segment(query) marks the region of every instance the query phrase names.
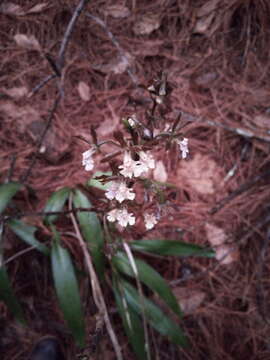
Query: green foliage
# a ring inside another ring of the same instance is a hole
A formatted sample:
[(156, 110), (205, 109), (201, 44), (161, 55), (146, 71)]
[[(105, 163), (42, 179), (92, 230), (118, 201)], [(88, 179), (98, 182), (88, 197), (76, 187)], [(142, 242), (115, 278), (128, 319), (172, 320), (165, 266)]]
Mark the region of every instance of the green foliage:
[[(102, 228), (98, 217), (95, 212), (88, 211), (90, 212), (77, 212), (77, 216), (82, 232), (84, 238), (87, 242), (91, 252), (93, 259), (94, 264), (98, 272), (101, 276), (104, 272), (104, 257), (103, 250), (104, 238)], [(80, 190), (77, 189), (74, 191), (73, 202), (75, 208), (90, 208), (93, 206), (88, 199)]]
[(9, 280), (8, 275), (4, 266), (0, 266), (0, 300), (1, 300), (6, 304), (8, 308), (13, 314), (17, 320), (23, 324), (26, 324), (21, 307), (15, 296), (13, 291)]
[(28, 244), (35, 247), (38, 251), (42, 252), (45, 255), (49, 255), (50, 251), (48, 247), (37, 240), (34, 235), (37, 230), (37, 228), (26, 224), (19, 220), (14, 219), (7, 221), (7, 224), (14, 233), (21, 239)]
[[(44, 209), (45, 212), (58, 212), (62, 210), (64, 205), (68, 198), (71, 191), (71, 189), (67, 187), (65, 187), (53, 193), (49, 199)], [(44, 220), (45, 224), (49, 225), (48, 224), (52, 223), (57, 220), (58, 215), (47, 215)]]
[(0, 214), (4, 211), (6, 207), (14, 195), (19, 191), (22, 186), (21, 184), (15, 182), (11, 182), (9, 183), (0, 185)]
[(180, 256), (184, 257), (189, 256), (210, 257), (211, 258), (215, 256), (215, 252), (211, 249), (204, 248), (197, 245), (171, 240), (152, 239), (150, 240), (144, 240), (134, 241), (129, 244), (134, 250), (144, 252), (167, 256)]
[[(175, 323), (167, 316), (151, 301), (144, 296), (141, 302), (140, 296), (137, 290), (130, 284), (126, 281), (122, 279), (121, 282), (123, 289), (123, 293), (126, 301), (133, 310), (139, 315), (145, 314), (146, 319), (152, 327), (156, 329), (161, 335), (168, 337), (169, 340), (175, 344), (184, 347), (188, 346), (187, 340), (179, 326)], [(141, 305), (142, 301), (144, 306), (144, 312)]]
[(59, 242), (53, 242), (51, 257), (52, 266), (52, 270), (56, 291), (62, 311), (70, 329), (79, 346), (84, 346), (85, 330), (82, 310), (79, 291), (78, 285), (73, 265), (68, 251), (60, 246)]
[(146, 360), (147, 356), (145, 348), (145, 341), (143, 325), (141, 320), (137, 314), (132, 308), (126, 301), (125, 297), (123, 295), (123, 289), (118, 281), (115, 276), (113, 284), (113, 289), (115, 297), (116, 305), (122, 320), (125, 331), (131, 344), (134, 351), (138, 358), (142, 360)]
[[(139, 259), (134, 259), (136, 267), (138, 272), (138, 276), (139, 280), (149, 287), (152, 291), (156, 292), (165, 303), (181, 318), (181, 311), (177, 301), (170, 288), (164, 279), (164, 278), (151, 267), (143, 261)], [(121, 272), (128, 276), (135, 277), (133, 270), (127, 257), (124, 253), (119, 252), (113, 257), (112, 261), (116, 268)]]

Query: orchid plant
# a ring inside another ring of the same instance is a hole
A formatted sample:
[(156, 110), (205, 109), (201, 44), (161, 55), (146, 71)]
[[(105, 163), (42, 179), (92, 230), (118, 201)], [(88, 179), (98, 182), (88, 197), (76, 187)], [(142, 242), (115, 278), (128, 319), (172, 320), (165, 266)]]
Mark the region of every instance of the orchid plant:
[[(130, 114), (122, 120), (126, 132), (115, 131), (112, 139), (98, 142), (98, 135), (95, 129), (91, 127), (92, 141), (88, 148), (82, 155), (82, 166), (90, 173), (97, 167), (95, 158), (97, 154), (101, 155), (103, 163), (108, 162), (111, 171), (107, 173), (97, 173), (92, 176), (83, 191), (78, 188), (63, 188), (58, 190), (50, 197), (44, 210), (44, 224), (50, 229), (52, 236), (51, 247), (42, 243), (35, 236), (36, 228), (20, 220), (14, 219), (8, 211), (5, 223), (9, 229), (24, 241), (51, 258), (52, 270), (57, 296), (66, 320), (79, 345), (85, 346), (85, 324), (75, 269), (67, 246), (63, 247), (61, 242), (62, 234), (57, 225), (61, 212), (70, 218), (85, 258), (91, 282), (93, 297), (110, 336), (118, 359), (122, 359), (121, 351), (112, 327), (102, 289), (107, 282), (113, 290), (115, 301), (126, 332), (134, 351), (139, 359), (151, 359), (151, 340), (149, 334), (149, 325), (176, 345), (187, 346), (186, 338), (178, 324), (167, 315), (161, 309), (153, 300), (145, 295), (146, 288), (160, 297), (170, 310), (182, 319), (181, 307), (164, 278), (140, 257), (140, 253), (150, 256), (154, 254), (162, 256), (214, 256), (213, 251), (199, 246), (178, 241), (169, 241), (165, 239), (147, 239), (147, 234), (161, 222), (165, 206), (167, 184), (160, 184), (152, 178), (151, 173), (156, 167), (156, 153), (162, 151), (178, 151), (178, 160), (187, 159), (189, 154), (188, 139), (182, 131), (180, 117), (169, 125), (159, 110), (164, 104), (167, 95), (165, 78), (161, 81), (156, 81), (147, 88), (152, 102), (152, 107), (146, 111), (144, 120), (136, 114)], [(18, 319), (22, 319), (22, 311), (12, 291), (4, 265), (0, 270), (0, 295)], [(21, 189), (21, 184), (5, 184), (0, 186), (0, 213), (8, 210), (8, 206), (16, 192)], [(88, 189), (101, 188), (101, 193), (95, 192), (95, 207), (89, 200)], [(116, 147), (117, 151), (107, 154), (102, 153), (102, 146), (109, 143)], [(137, 234), (143, 233), (143, 239), (135, 240), (132, 236), (134, 227), (138, 227)], [(3, 290), (10, 295), (3, 297)], [(68, 210), (63, 209), (68, 205)]]

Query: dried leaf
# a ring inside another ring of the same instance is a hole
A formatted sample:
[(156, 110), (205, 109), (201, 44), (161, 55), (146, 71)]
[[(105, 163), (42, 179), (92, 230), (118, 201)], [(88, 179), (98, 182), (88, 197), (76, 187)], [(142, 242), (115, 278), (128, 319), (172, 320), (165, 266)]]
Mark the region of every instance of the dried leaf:
[(161, 182), (166, 182), (168, 178), (168, 175), (165, 167), (163, 161), (157, 161), (156, 164), (156, 166), (153, 172), (154, 181), (155, 180)]
[(19, 133), (24, 133), (31, 122), (36, 121), (41, 118), (40, 117), (40, 113), (32, 107), (30, 105), (18, 106), (12, 102), (11, 101), (7, 101), (4, 103), (0, 104), (0, 111), (2, 111), (5, 116), (5, 120), (7, 124), (11, 121), (16, 123), (16, 127)]
[(235, 245), (229, 244), (224, 244), (219, 246), (215, 249), (216, 253), (216, 259), (222, 264), (227, 265), (235, 261), (238, 261), (239, 259), (239, 251)]
[(0, 7), (0, 13), (6, 14), (7, 15), (16, 16), (20, 16), (24, 15), (24, 12), (21, 6), (10, 2), (3, 4)]
[(38, 13), (45, 9), (48, 5), (48, 3), (40, 3), (36, 5), (29, 9), (26, 13), (27, 14), (31, 14)]
[(23, 97), (27, 95), (28, 93), (28, 89), (24, 86), (20, 87), (15, 87), (8, 89), (3, 89), (3, 92), (7, 95), (15, 99), (18, 99)]
[(216, 19), (218, 12), (218, 8), (220, 1), (221, 0), (211, 0), (207, 2), (197, 10), (196, 16), (197, 20), (193, 31), (195, 33), (205, 34), (208, 30), (210, 36), (213, 30), (212, 27), (215, 27), (218, 19)]
[(261, 128), (270, 129), (270, 115), (268, 114), (262, 114), (254, 117), (252, 122), (257, 126)]
[(208, 15), (197, 20), (197, 21), (194, 28), (193, 32), (196, 33), (201, 34), (205, 34), (209, 28), (213, 21), (215, 14), (214, 12), (213, 12)]
[(85, 83), (86, 82), (80, 81), (78, 85), (78, 92), (82, 100), (86, 102), (90, 100), (91, 96), (90, 98), (90, 90), (89, 86)]
[(226, 265), (231, 263), (234, 261), (238, 260), (239, 256), (239, 252), (235, 245), (229, 244), (225, 244), (225, 243), (228, 239), (228, 237), (224, 230), (212, 224), (208, 223), (206, 223), (205, 227), (207, 238), (211, 245), (211, 246), (215, 247), (216, 259), (222, 264)]
[(14, 39), (18, 46), (30, 50), (40, 50), (40, 45), (38, 41), (34, 35), (26, 36), (28, 35), (22, 34), (16, 34), (14, 37)]
[(218, 166), (216, 162), (209, 157), (208, 156), (197, 153), (192, 160), (188, 161), (181, 161), (177, 174), (179, 179), (179, 183), (183, 184), (183, 182), (188, 185), (199, 193), (204, 194), (214, 194), (221, 182), (224, 177), (222, 174), (222, 169)]
[(161, 23), (160, 17), (158, 13), (158, 15), (152, 14), (147, 14), (145, 15), (144, 15), (136, 21), (133, 27), (133, 30), (136, 35), (148, 35), (159, 28)]
[(177, 287), (173, 289), (173, 292), (179, 304), (182, 311), (185, 315), (191, 314), (195, 312), (205, 299), (206, 295), (204, 292), (197, 290), (190, 289), (185, 287)]
[(222, 245), (227, 240), (227, 236), (223, 229), (216, 226), (212, 224), (206, 222), (205, 227), (207, 238), (211, 245), (214, 246)]
[(120, 74), (124, 73), (131, 64), (133, 62), (133, 58), (129, 53), (125, 52), (125, 54), (110, 62), (106, 64), (98, 64), (92, 65), (93, 68), (106, 74), (109, 73), (113, 72), (115, 74)]
[(130, 15), (130, 11), (126, 6), (120, 5), (110, 5), (112, 6), (107, 6), (104, 11), (105, 16), (110, 16), (114, 18), (118, 18), (120, 19), (128, 17)]

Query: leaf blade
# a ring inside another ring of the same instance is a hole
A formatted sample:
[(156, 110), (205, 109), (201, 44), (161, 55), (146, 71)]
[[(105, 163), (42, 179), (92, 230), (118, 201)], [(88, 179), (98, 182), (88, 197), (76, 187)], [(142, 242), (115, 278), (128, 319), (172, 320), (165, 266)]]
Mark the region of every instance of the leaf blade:
[[(44, 209), (44, 212), (56, 212), (61, 211), (64, 205), (67, 200), (70, 193), (71, 189), (67, 187), (64, 187), (53, 193), (49, 199)], [(46, 225), (47, 225), (54, 222), (58, 217), (58, 215), (46, 215), (44, 221)]]
[[(149, 287), (152, 291), (156, 292), (165, 303), (181, 318), (182, 314), (178, 303), (170, 288), (162, 276), (151, 267), (143, 261), (139, 259), (134, 259), (135, 264), (138, 272), (138, 276), (139, 280)], [(118, 252), (112, 259), (112, 263), (115, 265), (117, 269), (126, 275), (136, 278), (128, 258), (124, 253)]]
[(80, 298), (78, 285), (73, 265), (68, 251), (60, 246), (57, 242), (54, 242), (51, 255), (52, 270), (57, 296), (66, 321), (75, 339), (79, 346), (84, 346), (85, 330), (82, 310)]
[(157, 239), (151, 240), (144, 240), (134, 241), (130, 243), (131, 248), (137, 251), (147, 252), (166, 256), (198, 256), (207, 257), (211, 258), (215, 256), (215, 252), (211, 249), (202, 247), (198, 245), (177, 241)]
[(9, 183), (0, 185), (0, 214), (4, 211), (9, 202), (15, 194), (19, 191), (22, 186), (23, 185), (15, 182), (11, 182)]
[(143, 360), (147, 360), (147, 355), (145, 349), (145, 343), (144, 330), (141, 321), (139, 317), (132, 309), (127, 303), (121, 292), (120, 285), (114, 276), (113, 283), (113, 289), (116, 303), (120, 316), (122, 320), (125, 331), (131, 344), (134, 351), (138, 357), (138, 358)]
[(17, 300), (10, 283), (6, 269), (3, 265), (1, 268), (0, 266), (0, 300), (2, 300), (13, 314), (18, 321), (25, 325), (26, 323), (21, 306)]
[[(77, 216), (82, 232), (84, 238), (87, 242), (92, 255), (94, 264), (99, 274), (102, 274), (104, 270), (104, 257), (102, 252), (104, 243), (103, 231), (99, 220), (95, 212), (88, 211), (90, 212), (77, 212)], [(91, 208), (92, 205), (84, 193), (77, 189), (75, 189), (73, 199), (73, 203), (75, 208)]]
[(41, 243), (35, 238), (34, 234), (37, 230), (37, 228), (33, 226), (28, 225), (19, 220), (13, 219), (12, 219), (7, 222), (8, 227), (21, 239), (29, 245), (33, 246), (34, 247), (45, 255), (49, 256), (50, 252), (49, 248), (45, 245)]
[[(151, 301), (144, 297), (143, 300), (145, 308), (144, 309), (144, 313), (147, 320), (153, 328), (154, 328), (162, 335), (168, 337), (170, 341), (177, 345), (184, 347), (188, 346), (187, 345), (187, 340), (179, 326), (171, 320)], [(121, 280), (124, 289), (124, 293), (126, 300), (133, 310), (138, 314), (142, 313), (140, 297), (136, 289), (130, 284), (126, 280)]]

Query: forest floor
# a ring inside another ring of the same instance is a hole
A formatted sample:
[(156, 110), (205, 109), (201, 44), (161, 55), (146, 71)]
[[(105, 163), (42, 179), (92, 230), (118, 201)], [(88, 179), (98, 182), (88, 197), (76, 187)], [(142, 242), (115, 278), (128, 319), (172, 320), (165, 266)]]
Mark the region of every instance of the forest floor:
[[(82, 153), (89, 148), (78, 136), (91, 141), (90, 125), (94, 126), (100, 140), (111, 139), (114, 131), (122, 128), (121, 118), (135, 113), (143, 123), (150, 105), (146, 89), (166, 73), (169, 101), (164, 106), (161, 122), (171, 123), (181, 115), (184, 136), (189, 139), (189, 157), (172, 165), (166, 151), (155, 154), (159, 169), (152, 174), (155, 180), (175, 184), (173, 198), (174, 210), (146, 235), (150, 238), (159, 237), (173, 239), (184, 231), (184, 241), (217, 248), (217, 258), (153, 259), (151, 263), (171, 284), (176, 296), (186, 309), (182, 325), (190, 341), (190, 348), (183, 350), (170, 345), (163, 339), (156, 339), (156, 359), (266, 360), (270, 358), (269, 298), (270, 294), (269, 260), (270, 220), (270, 109), (269, 105), (270, 83), (270, 3), (263, 0), (187, 0), (123, 1), (103, 0), (89, 1), (84, 7), (62, 52), (64, 35), (79, 0), (51, 1), (15, 0), (0, 2), (1, 71), (0, 76), (0, 182), (18, 181), (26, 176), (27, 189), (16, 200), (21, 212), (42, 211), (50, 194), (61, 187), (85, 184), (92, 173), (86, 172), (81, 164)], [(0, 304), (0, 349), (5, 359), (25, 359), (35, 341), (47, 334), (56, 335), (61, 341), (69, 359), (80, 358), (79, 353), (60, 313), (47, 260), (35, 251), (24, 252), (26, 245), (7, 231), (4, 245), (4, 257), (14, 290), (23, 306), (28, 322), (27, 329), (18, 325), (4, 305)], [(92, 338), (90, 334), (84, 356), (90, 359), (115, 359), (108, 335), (104, 329), (97, 353), (91, 348)], [(133, 356), (111, 299), (106, 297), (113, 324), (126, 358)], [(83, 262), (79, 246), (67, 235), (63, 241), (78, 263)], [(46, 232), (41, 218), (28, 216), (24, 220)], [(89, 321), (89, 334), (94, 332), (93, 311), (87, 310)], [(97, 161), (94, 171), (108, 171), (108, 165)], [(82, 282), (81, 290), (86, 298), (88, 283)], [(34, 158), (35, 162), (28, 175), (29, 165)], [(41, 134), (45, 130), (46, 134), (40, 144)]]

